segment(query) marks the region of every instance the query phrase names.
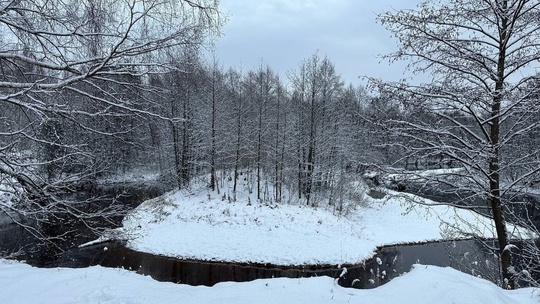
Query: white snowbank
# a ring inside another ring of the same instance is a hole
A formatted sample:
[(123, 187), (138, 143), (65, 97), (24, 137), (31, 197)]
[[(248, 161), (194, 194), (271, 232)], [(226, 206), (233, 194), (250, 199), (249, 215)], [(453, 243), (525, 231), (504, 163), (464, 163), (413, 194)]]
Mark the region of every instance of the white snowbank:
[[(458, 208), (446, 205), (441, 205), (429, 200), (410, 194), (391, 191), (387, 191), (386, 197), (381, 200), (371, 200), (371, 208), (359, 209), (349, 217), (351, 221), (360, 223), (369, 228), (364, 231), (366, 237), (378, 240), (378, 246), (403, 243), (413, 243), (438, 240), (472, 238), (470, 237), (496, 238), (496, 233), (493, 221), (489, 218), (467, 209)], [(508, 230), (514, 238), (530, 238), (536, 236), (533, 232), (507, 223)]]
[(19, 304), (32, 303), (54, 304), (73, 303), (85, 304), (130, 303), (162, 304), (173, 303), (191, 304), (212, 303), (278, 303), (282, 304), (295, 303), (354, 303), (449, 304), (492, 304), (496, 303), (515, 304), (537, 304), (540, 300), (540, 294), (531, 288), (508, 291), (503, 290), (489, 282), (460, 272), (450, 268), (416, 265), (411, 272), (384, 285), (375, 289), (365, 290), (349, 289), (338, 286), (331, 277), (292, 279), (283, 278), (265, 279), (242, 283), (219, 283), (212, 287), (182, 285), (155, 281), (149, 277), (136, 274), (127, 270), (104, 268), (99, 266), (79, 269), (57, 268), (49, 269), (35, 268), (25, 264), (0, 259), (0, 285), (3, 289), (0, 293), (0, 303), (15, 303)]
[(131, 183), (144, 182), (155, 181), (159, 179), (159, 173), (151, 171), (143, 170), (131, 170), (131, 171), (119, 174), (117, 174), (98, 178), (98, 183), (103, 184), (126, 183)]
[(422, 170), (410, 171), (399, 169), (396, 170), (402, 172), (400, 173), (387, 174), (386, 177), (393, 180), (400, 181), (420, 181), (439, 176), (457, 175), (463, 173), (464, 169), (462, 168), (447, 168), (443, 169), (432, 169)]
[(232, 203), (200, 196), (187, 196), (179, 192), (145, 202), (124, 220), (124, 229), (128, 238), (128, 247), (140, 251), (187, 259), (228, 261), (235, 262), (268, 263), (279, 265), (328, 264), (357, 263), (369, 258), (377, 247), (375, 241), (362, 238), (362, 227), (342, 217), (338, 217), (326, 210), (290, 205), (262, 206), (243, 203)]
[(179, 191), (145, 202), (125, 219), (119, 233), (128, 241), (127, 246), (138, 251), (186, 259), (210, 260), (250, 263), (269, 263), (277, 265), (293, 265), (320, 264), (335, 265), (360, 263), (373, 256), (377, 246), (448, 239), (468, 238), (473, 235), (490, 238), (495, 236), (492, 221), (471, 211), (447, 206), (430, 206), (433, 202), (422, 199), (422, 204), (416, 204), (411, 200), (419, 197), (397, 193), (391, 193), (381, 200), (365, 198), (364, 207), (359, 207), (345, 216), (334, 215), (330, 210), (284, 204), (268, 206), (248, 203), (255, 202), (255, 198), (243, 199), (233, 203), (214, 192), (203, 190), (195, 193)]
[(11, 178), (0, 174), (0, 225), (6, 225), (12, 223), (14, 219), (19, 220), (19, 215), (13, 208), (14, 200), (16, 191), (21, 191), (23, 190), (16, 186), (16, 182)]

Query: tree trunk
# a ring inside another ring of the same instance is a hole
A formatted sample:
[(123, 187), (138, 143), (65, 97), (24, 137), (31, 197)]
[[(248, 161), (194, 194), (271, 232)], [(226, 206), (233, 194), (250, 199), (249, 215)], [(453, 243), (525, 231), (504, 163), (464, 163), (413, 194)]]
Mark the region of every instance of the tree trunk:
[[(171, 121), (171, 128), (173, 139), (174, 158), (175, 170), (175, 180), (178, 187), (180, 188), (182, 187), (181, 176), (181, 161), (180, 157), (179, 136), (179, 131), (176, 122)], [(177, 111), (176, 107), (175, 100), (171, 100), (171, 114), (172, 118), (177, 118)]]
[(306, 204), (310, 205), (311, 196), (313, 180), (314, 167), (315, 145), (315, 93), (313, 93), (311, 104), (310, 128), (309, 143), (307, 158), (306, 175), (305, 196), (306, 194)]
[(257, 198), (260, 202), (261, 198), (261, 169), (262, 147), (262, 102), (263, 104), (262, 100), (259, 106), (259, 117), (258, 128), (257, 149)]
[(236, 143), (235, 160), (234, 171), (233, 192), (233, 198), (235, 202), (236, 200), (237, 182), (239, 174), (238, 172), (239, 170), (240, 154), (241, 132), (241, 126), (242, 122), (241, 115), (241, 105), (239, 105), (237, 115), (237, 123), (236, 128), (237, 126), (236, 135)]
[(190, 150), (191, 122), (191, 116), (189, 104), (189, 93), (186, 93), (186, 98), (184, 102), (183, 111), (183, 120), (182, 124), (183, 128), (182, 133), (182, 142), (181, 169), (180, 175), (181, 181), (181, 185), (184, 189), (189, 186), (191, 176), (190, 159)]
[[(500, 31), (499, 33), (500, 37), (499, 53), (497, 65), (497, 78), (491, 112), (491, 127), (490, 131), (491, 151), (489, 162), (490, 194), (491, 206), (498, 239), (499, 251), (501, 262), (501, 268), (504, 287), (510, 289), (514, 289), (515, 285), (513, 274), (511, 251), (507, 249), (508, 239), (506, 224), (504, 217), (504, 211), (501, 200), (500, 181), (500, 167), (499, 163), (500, 155), (499, 141), (500, 131), (500, 113), (505, 77), (505, 69), (506, 51), (508, 36), (508, 17), (502, 13)], [(502, 11), (506, 11), (508, 7), (508, 1), (504, 0), (500, 3)]]
[(280, 202), (281, 198), (280, 190), (280, 186), (281, 182), (279, 173), (280, 167), (279, 143), (280, 131), (280, 122), (281, 100), (279, 95), (278, 95), (276, 111), (275, 136), (276, 137), (274, 151), (274, 162), (275, 160), (274, 167), (274, 198), (276, 202)]
[(215, 125), (216, 119), (216, 78), (217, 74), (214, 67), (212, 78), (212, 99), (211, 122), (211, 134), (210, 165), (210, 189), (215, 192), (216, 186), (216, 170), (215, 161), (216, 147), (215, 149), (216, 141), (216, 129)]

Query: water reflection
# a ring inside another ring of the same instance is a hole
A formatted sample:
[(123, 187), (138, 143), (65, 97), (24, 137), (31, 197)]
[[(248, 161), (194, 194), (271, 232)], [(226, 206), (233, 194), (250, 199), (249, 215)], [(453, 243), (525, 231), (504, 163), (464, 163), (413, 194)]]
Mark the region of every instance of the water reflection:
[(118, 243), (108, 243), (96, 245), (67, 252), (61, 259), (57, 260), (54, 266), (73, 267), (83, 267), (91, 265), (100, 265), (108, 267), (120, 267), (136, 271), (141, 274), (152, 276), (156, 280), (197, 285), (204, 285), (211, 286), (219, 282), (230, 281), (239, 282), (265, 278), (282, 277), (297, 278), (301, 277), (328, 276), (335, 278), (341, 286), (359, 288), (373, 288), (381, 285), (409, 271), (412, 265), (417, 263), (441, 266), (449, 266), (471, 274), (497, 282), (499, 278), (495, 276), (497, 265), (492, 254), (486, 249), (483, 242), (475, 240), (454, 241), (408, 245), (395, 245), (381, 248), (372, 259), (361, 265), (344, 265), (346, 272), (342, 267), (332, 266), (282, 267), (272, 265), (228, 263), (182, 260), (133, 251)]
[(387, 246), (380, 249), (375, 257), (368, 266), (371, 276), (368, 282), (374, 286), (377, 286), (394, 278), (402, 275), (410, 270), (412, 265), (418, 263), (428, 265), (434, 265), (444, 267), (451, 267), (478, 277), (485, 278), (494, 282), (499, 282), (496, 258), (486, 245), (493, 245), (493, 240), (488, 242), (477, 240), (460, 240), (456, 241), (450, 241), (420, 244)]
[[(67, 249), (75, 247), (80, 244), (96, 239), (96, 234), (87, 226), (88, 222), (94, 227), (111, 228), (118, 227), (121, 223), (123, 216), (119, 215), (105, 219), (97, 217), (91, 221), (83, 223), (75, 217), (69, 214), (58, 214), (51, 218), (38, 221), (30, 219), (21, 219), (21, 224), (16, 224), (7, 219), (0, 222), (0, 256), (7, 256), (21, 259), (34, 266), (45, 266), (53, 264), (58, 257)], [(84, 211), (89, 212), (102, 209), (114, 203), (119, 205), (126, 210), (133, 209), (145, 200), (162, 194), (165, 191), (158, 186), (145, 186), (126, 184), (113, 184), (98, 188), (98, 193), (92, 193), (99, 195), (100, 199), (94, 200), (90, 203), (84, 205)], [(89, 198), (91, 194), (81, 192), (75, 194), (68, 199), (75, 201), (83, 201)], [(38, 235), (43, 237), (39, 240)]]

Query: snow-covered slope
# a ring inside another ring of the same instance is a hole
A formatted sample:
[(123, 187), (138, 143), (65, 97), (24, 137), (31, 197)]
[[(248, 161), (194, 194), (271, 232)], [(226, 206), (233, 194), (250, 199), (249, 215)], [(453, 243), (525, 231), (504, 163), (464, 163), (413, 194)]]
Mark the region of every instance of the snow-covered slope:
[(155, 281), (151, 278), (121, 269), (111, 269), (98, 266), (80, 269), (55, 268), (51, 269), (35, 268), (22, 263), (0, 260), (0, 303), (13, 304), (37, 303), (52, 304), (76, 303), (81, 304), (137, 303), (154, 304), (180, 303), (184, 304), (245, 303), (278, 303), (282, 304), (295, 303), (368, 303), (372, 304), (387, 303), (416, 304), (492, 304), (496, 303), (513, 304), (536, 304), (540, 302), (540, 296), (537, 291), (529, 288), (512, 291), (505, 291), (487, 281), (470, 276), (449, 268), (416, 265), (411, 272), (380, 287), (368, 290), (349, 289), (338, 286), (332, 278), (326, 277), (292, 279), (282, 278), (258, 280), (244, 283), (221, 283), (212, 287), (192, 286)]
[(127, 245), (135, 250), (180, 258), (242, 262), (267, 263), (278, 265), (329, 264), (356, 263), (370, 257), (376, 246), (376, 241), (362, 238), (362, 226), (322, 209), (288, 205), (262, 206), (243, 203), (234, 203), (198, 196), (187, 196), (180, 193), (174, 193), (158, 199), (147, 201), (124, 220), (124, 228), (129, 240)]

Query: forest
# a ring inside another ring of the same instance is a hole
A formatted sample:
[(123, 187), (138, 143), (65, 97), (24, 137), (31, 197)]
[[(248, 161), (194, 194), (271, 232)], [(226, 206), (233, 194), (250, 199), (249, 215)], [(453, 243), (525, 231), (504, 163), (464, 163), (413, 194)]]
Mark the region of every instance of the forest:
[[(429, 191), (457, 198), (450, 205), (472, 208), (490, 217), (495, 222), (498, 244), (493, 249), (500, 257), (504, 288), (513, 288), (517, 277), (512, 259), (508, 223), (518, 224), (538, 232), (540, 217), (538, 195), (540, 178), (540, 114), (538, 69), (540, 29), (540, 4), (534, 1), (516, 0), (483, 1), (479, 10), (473, 1), (450, 0), (442, 4), (423, 3), (417, 10), (382, 13), (377, 20), (399, 40), (396, 52), (383, 57), (389, 60), (409, 59), (411, 71), (431, 75), (432, 82), (425, 84), (393, 82), (367, 77), (365, 86), (349, 84), (342, 79), (331, 58), (315, 50), (283, 78), (262, 58), (260, 65), (246, 69), (223, 66), (212, 47), (226, 21), (217, 1), (203, 0), (163, 1), (148, 0), (114, 1), (110, 0), (60, 1), (0, 1), (0, 211), (45, 242), (48, 234), (28, 222), (80, 221), (98, 235), (104, 228), (95, 225), (97, 219), (109, 219), (124, 213), (113, 204), (95, 209), (92, 196), (81, 202), (71, 195), (80, 192), (95, 194), (103, 181), (135, 172), (156, 174), (158, 183), (168, 190), (189, 188), (203, 180), (209, 189), (219, 192), (224, 181), (233, 183), (232, 191), (223, 193), (224, 200), (236, 202), (237, 182), (248, 181), (260, 204), (299, 203), (314, 207), (328, 207), (342, 215), (356, 207), (343, 198), (352, 180), (363, 179), (371, 186), (418, 193)], [(528, 271), (539, 271), (532, 261), (540, 255), (537, 242), (527, 242)], [(423, 171), (444, 169), (447, 174), (425, 177)]]

